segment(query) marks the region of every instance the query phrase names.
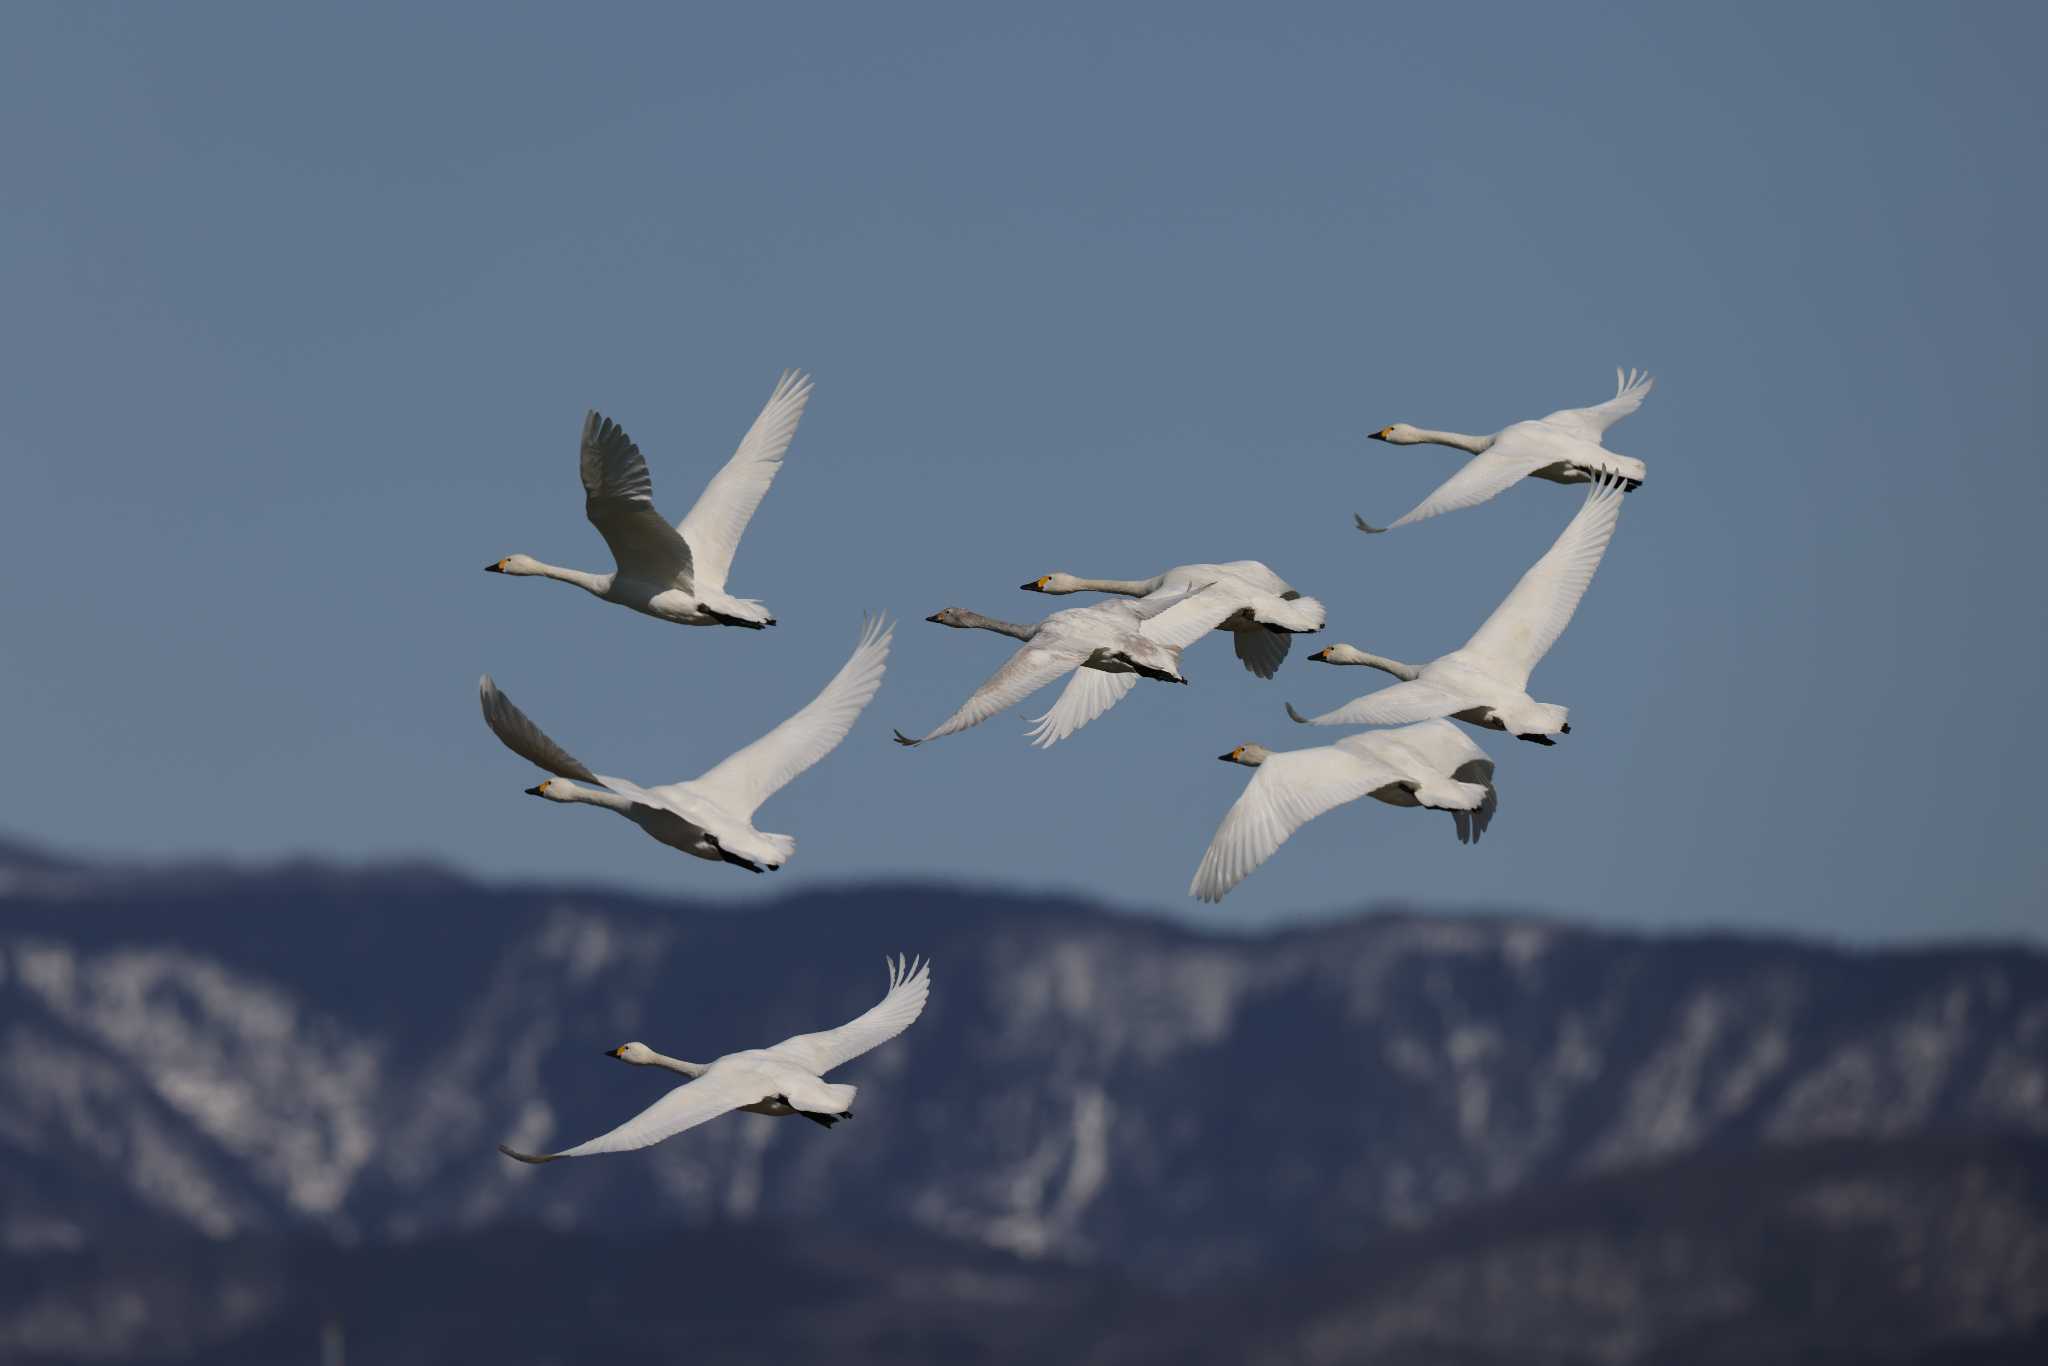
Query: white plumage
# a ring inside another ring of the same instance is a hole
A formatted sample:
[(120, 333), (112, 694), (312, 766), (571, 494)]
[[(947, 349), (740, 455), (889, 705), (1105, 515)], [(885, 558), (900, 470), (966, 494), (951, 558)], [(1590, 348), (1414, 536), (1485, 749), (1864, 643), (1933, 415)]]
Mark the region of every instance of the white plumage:
[(959, 608), (943, 609), (926, 620), (961, 629), (984, 629), (1026, 642), (942, 724), (916, 740), (897, 731), (897, 742), (910, 747), (975, 726), (1067, 673), (1076, 674), (1052, 709), (1035, 720), (1030, 734), (1036, 746), (1047, 747), (1068, 736), (1120, 701), (1140, 676), (1158, 681), (1186, 683), (1178, 665), (1183, 648), (1245, 605), (1248, 594), (1241, 586), (1227, 581), (1192, 592), (1161, 593), (1134, 601), (1113, 601), (1053, 613), (1037, 624), (1008, 623)]
[(794, 837), (755, 830), (753, 814), (770, 796), (836, 748), (880, 687), (894, 630), (882, 617), (866, 620), (856, 648), (837, 674), (809, 704), (759, 739), (742, 748), (696, 779), (646, 789), (626, 779), (598, 775), (554, 743), (484, 675), (479, 684), (484, 719), (506, 747), (557, 777), (527, 791), (552, 801), (602, 806), (630, 818), (656, 840), (701, 858), (732, 863), (755, 872), (779, 867), (794, 854)]
[(1469, 737), (1446, 720), (1431, 721), (1347, 737), (1330, 746), (1279, 753), (1248, 744), (1219, 757), (1255, 768), (1253, 777), (1221, 822), (1190, 884), (1189, 895), (1215, 903), (1269, 858), (1303, 825), (1336, 807), (1369, 796), (1392, 805), (1428, 807), (1452, 812), (1459, 842), (1475, 842), (1486, 829), (1497, 806), (1491, 760)]
[(1243, 606), (1213, 628), (1231, 633), (1235, 653), (1248, 670), (1262, 678), (1271, 679), (1288, 653), (1290, 634), (1319, 631), (1325, 624), (1325, 609), (1318, 600), (1300, 594), (1262, 562), (1248, 560), (1216, 564), (1192, 564), (1173, 567), (1145, 580), (1088, 579), (1064, 573), (1048, 574), (1021, 586), (1027, 591), (1058, 594), (1092, 591), (1139, 597), (1188, 593), (1212, 584), (1230, 584), (1244, 592)]
[(765, 627), (776, 622), (763, 603), (730, 595), (724, 586), (741, 536), (779, 470), (811, 392), (811, 380), (797, 371), (786, 372), (730, 460), (712, 479), (683, 522), (673, 527), (655, 510), (649, 469), (637, 446), (616, 423), (593, 410), (586, 414), (580, 445), (580, 474), (586, 497), (585, 512), (615, 557), (615, 572), (604, 574), (560, 568), (523, 555), (509, 556), (485, 567), (490, 572), (548, 577), (576, 585), (605, 600), (678, 624)]
[(609, 1055), (635, 1065), (662, 1067), (692, 1078), (623, 1124), (597, 1137), (555, 1153), (533, 1154), (498, 1145), (503, 1154), (529, 1164), (645, 1148), (733, 1110), (783, 1116), (800, 1113), (828, 1128), (851, 1115), (858, 1087), (823, 1081), (824, 1074), (902, 1034), (922, 1013), (929, 990), (929, 965), (921, 960), (889, 962), (890, 986), (882, 1001), (853, 1020), (834, 1029), (795, 1036), (773, 1046), (725, 1055), (705, 1065), (667, 1057), (635, 1041), (611, 1050)]
[(1604, 449), (1604, 433), (1614, 422), (1638, 409), (1655, 382), (1648, 374), (1617, 371), (1616, 397), (1595, 406), (1557, 411), (1542, 418), (1514, 424), (1491, 436), (1470, 436), (1395, 424), (1372, 434), (1372, 438), (1394, 444), (1440, 444), (1471, 452), (1476, 456), (1413, 509), (1385, 527), (1375, 527), (1356, 514), (1354, 520), (1359, 530), (1376, 534), (1487, 501), (1525, 477), (1533, 477), (1564, 484), (1584, 483), (1600, 475), (1620, 480), (1631, 490), (1643, 482), (1647, 473), (1642, 461)]
[(1624, 495), (1620, 483), (1603, 474), (1590, 485), (1584, 504), (1547, 552), (1529, 570), (1463, 647), (1419, 668), (1342, 645), (1332, 646), (1310, 657), (1329, 664), (1373, 666), (1404, 680), (1323, 715), (1307, 719), (1288, 707), (1295, 720), (1316, 725), (1397, 725), (1446, 715), (1548, 745), (1550, 735), (1569, 732), (1567, 707), (1534, 701), (1525, 690), (1530, 674), (1570, 621), (1605, 552), (1617, 524)]

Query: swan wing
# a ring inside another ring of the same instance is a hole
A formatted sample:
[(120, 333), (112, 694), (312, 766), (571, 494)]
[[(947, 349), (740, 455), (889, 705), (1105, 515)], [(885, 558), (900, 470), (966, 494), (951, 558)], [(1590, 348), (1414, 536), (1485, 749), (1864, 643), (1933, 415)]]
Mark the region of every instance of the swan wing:
[(1391, 729), (1375, 731), (1337, 741), (1341, 745), (1367, 744), (1373, 746), (1385, 744), (1397, 745), (1413, 754), (1437, 774), (1451, 778), (1462, 765), (1477, 761), (1490, 762), (1486, 753), (1461, 726), (1441, 718), (1422, 721)]
[(1484, 503), (1555, 459), (1551, 453), (1534, 449), (1505, 435), (1484, 453), (1474, 457), (1414, 508), (1385, 527), (1373, 527), (1360, 518), (1355, 518), (1360, 529), (1370, 532), (1386, 531)]
[(559, 1159), (642, 1149), (731, 1111), (766, 1098), (773, 1083), (741, 1067), (714, 1070), (673, 1089), (631, 1119), (604, 1134), (570, 1148), (547, 1154), (524, 1153), (499, 1144), (499, 1151), (522, 1162), (538, 1164)]
[(866, 618), (856, 648), (838, 672), (813, 700), (764, 736), (736, 752), (689, 785), (735, 815), (749, 816), (767, 799), (838, 746), (881, 685), (894, 627), (882, 617)]
[(795, 1036), (764, 1050), (769, 1055), (819, 1076), (901, 1034), (919, 1017), (925, 1006), (929, 989), (929, 962), (899, 957), (889, 963), (889, 989), (880, 1002), (850, 1022), (830, 1030)]
[(1520, 688), (1569, 622), (1602, 559), (1616, 527), (1624, 495), (1619, 481), (1601, 476), (1591, 483), (1584, 503), (1550, 549), (1523, 576), (1515, 587), (1463, 647), (1463, 653), (1485, 659), (1496, 674)]
[(1477, 700), (1433, 683), (1422, 681), (1404, 681), (1368, 694), (1332, 711), (1313, 717), (1303, 717), (1289, 705), (1288, 712), (1297, 722), (1316, 725), (1371, 726), (1393, 726), (1452, 715), (1477, 704)]
[(1291, 642), (1290, 634), (1264, 629), (1232, 631), (1234, 652), (1250, 672), (1263, 679), (1272, 679), (1287, 657)]
[(812, 381), (799, 371), (783, 373), (769, 399), (727, 464), (716, 474), (677, 529), (695, 553), (698, 575), (707, 586), (723, 590), (740, 538), (780, 468), (812, 390)]
[(586, 415), (581, 438), (580, 473), (586, 496), (585, 514), (609, 546), (621, 577), (654, 585), (672, 585), (689, 591), (693, 584), (693, 565), (690, 546), (655, 510), (648, 467), (637, 446), (618, 424), (591, 409)]
[[(1151, 615), (1139, 625), (1140, 635), (1173, 649), (1184, 649), (1260, 596), (1241, 583), (1226, 580), (1199, 588)], [(1151, 599), (1140, 600), (1140, 607)]]
[(550, 738), (498, 689), (489, 675), (483, 675), (479, 683), (480, 702), (487, 725), (508, 749), (538, 767), (558, 777), (601, 784), (599, 777)]
[(1136, 686), (1138, 675), (1131, 673), (1114, 674), (1091, 668), (1077, 668), (1051, 709), (1034, 720), (1034, 727), (1028, 734), (1037, 747), (1046, 748), (1071, 735), (1115, 705)]
[(1396, 769), (1374, 757), (1331, 746), (1272, 755), (1257, 767), (1247, 787), (1222, 820), (1190, 883), (1189, 894), (1203, 901), (1216, 902), (1276, 852), (1294, 832), (1321, 814), (1403, 779)]
[(1617, 392), (1613, 398), (1600, 404), (1582, 408), (1559, 410), (1541, 419), (1544, 423), (1565, 429), (1573, 435), (1596, 444), (1603, 442), (1604, 432), (1617, 421), (1639, 409), (1655, 382), (1649, 374), (1630, 369), (1626, 374), (1617, 367)]
[(1013, 705), (1065, 673), (1078, 667), (1087, 656), (1086, 650), (1057, 645), (1044, 645), (1036, 639), (1027, 643), (973, 693), (952, 716), (934, 730), (915, 741), (898, 734), (899, 741), (910, 746), (973, 727)]

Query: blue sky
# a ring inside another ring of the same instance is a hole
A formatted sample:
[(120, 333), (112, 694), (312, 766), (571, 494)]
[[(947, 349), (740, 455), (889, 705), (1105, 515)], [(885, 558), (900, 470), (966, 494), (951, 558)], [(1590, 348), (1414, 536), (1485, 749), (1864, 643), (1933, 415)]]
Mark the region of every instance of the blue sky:
[[(12, 764), (0, 829), (90, 852), (432, 854), (486, 875), (605, 878), (692, 896), (757, 897), (798, 885), (908, 874), (1074, 889), (1219, 925), (1256, 926), (1374, 901), (1528, 907), (1653, 929), (1716, 923), (1873, 939), (2043, 933), (2041, 512), (2042, 101), (2028, 64), (2048, 34), (2034, 6), (1188, 8), (988, 14), (933, 8), (161, 8), (11, 7), (0, 25), (0, 472), (0, 685)], [(1479, 432), (1609, 395), (1616, 364), (1653, 369), (1658, 390), (1609, 440), (1651, 469), (1573, 626), (1535, 676), (1536, 695), (1572, 706), (1573, 736), (1551, 751), (1481, 735), (1499, 763), (1502, 814), (1482, 846), (1459, 848), (1447, 817), (1364, 804), (1318, 821), (1214, 911), (1183, 896), (1206, 839), (1248, 775), (1213, 758), (1236, 743), (1319, 744), (1281, 711), (1341, 704), (1379, 677), (1295, 661), (1269, 684), (1241, 672), (1220, 638), (1188, 654), (1189, 689), (1151, 689), (1047, 754), (1020, 738), (1029, 709), (911, 753), (887, 732), (930, 728), (1001, 660), (1004, 643), (921, 622), (948, 603), (1026, 620), (1058, 603), (1016, 591), (1038, 573), (1141, 576), (1186, 560), (1259, 558), (1331, 606), (1330, 640), (1420, 660), (1458, 645), (1571, 516), (1578, 493), (1530, 483), (1477, 510), (1368, 540), (1349, 521), (1408, 508), (1457, 457), (1363, 440), (1388, 421)], [(788, 365), (812, 370), (818, 387), (784, 472), (741, 547), (732, 585), (778, 611), (767, 634), (670, 628), (550, 584), (480, 574), (504, 553), (606, 568), (580, 507), (573, 443), (586, 406), (617, 416), (648, 452), (661, 507), (680, 517)], [(534, 776), (483, 729), (473, 682), (486, 669), (570, 749), (600, 769), (658, 782), (695, 774), (805, 701), (846, 656), (867, 608), (903, 617), (889, 680), (848, 743), (762, 811), (800, 850), (772, 880), (683, 858), (610, 817), (522, 797)]]

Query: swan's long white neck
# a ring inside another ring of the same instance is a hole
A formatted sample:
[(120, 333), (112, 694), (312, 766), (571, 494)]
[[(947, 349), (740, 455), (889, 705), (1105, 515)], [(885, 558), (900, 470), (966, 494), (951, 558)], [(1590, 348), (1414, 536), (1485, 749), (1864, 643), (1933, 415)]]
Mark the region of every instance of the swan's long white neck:
[(607, 790), (557, 780), (550, 782), (544, 796), (566, 804), (589, 804), (622, 813), (629, 813), (635, 805), (631, 799)]
[(573, 585), (602, 598), (608, 593), (616, 575), (590, 572), (556, 566), (526, 557), (517, 564), (509, 563), (502, 572), (513, 575), (542, 576)]
[(651, 1057), (647, 1062), (634, 1064), (664, 1068), (692, 1078), (701, 1076), (707, 1069), (707, 1065), (681, 1060), (650, 1051)]
[(1353, 665), (1375, 668), (1404, 681), (1413, 681), (1419, 677), (1421, 671), (1418, 667), (1350, 647), (1338, 647), (1327, 662), (1343, 665)]
[(1007, 622), (985, 616), (978, 613), (962, 610), (959, 614), (959, 627), (965, 629), (983, 629), (1026, 641), (1032, 639), (1039, 629), (1037, 625), (1029, 625)]
[(1391, 433), (1386, 440), (1393, 444), (1438, 444), (1463, 450), (1473, 454), (1483, 454), (1495, 441), (1494, 435), (1477, 436), (1424, 429), (1411, 429), (1405, 432)]
[(1094, 591), (1137, 597), (1148, 596), (1163, 586), (1163, 576), (1140, 580), (1082, 578), (1077, 576), (1072, 581), (1072, 587), (1062, 590), (1070, 592)]

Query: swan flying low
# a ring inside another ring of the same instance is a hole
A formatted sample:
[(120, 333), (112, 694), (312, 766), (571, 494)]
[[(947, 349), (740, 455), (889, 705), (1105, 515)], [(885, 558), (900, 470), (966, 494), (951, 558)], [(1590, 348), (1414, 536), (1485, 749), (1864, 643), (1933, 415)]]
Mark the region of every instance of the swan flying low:
[(771, 1047), (727, 1054), (705, 1065), (668, 1057), (634, 1041), (606, 1053), (632, 1065), (660, 1067), (691, 1078), (628, 1121), (602, 1135), (556, 1153), (534, 1154), (499, 1145), (504, 1155), (529, 1164), (644, 1148), (734, 1110), (777, 1116), (799, 1114), (827, 1128), (851, 1116), (857, 1086), (825, 1082), (822, 1075), (900, 1035), (921, 1015), (929, 990), (929, 963), (899, 958), (889, 963), (890, 987), (883, 1000), (855, 1019), (834, 1029), (793, 1037)]

